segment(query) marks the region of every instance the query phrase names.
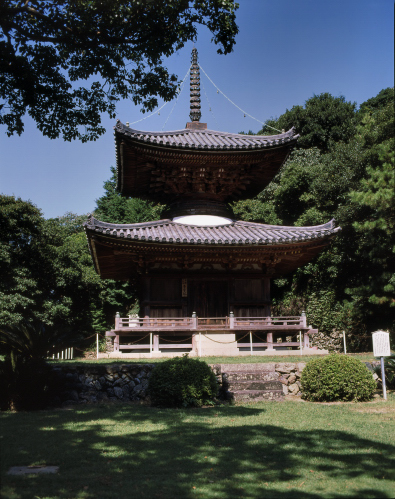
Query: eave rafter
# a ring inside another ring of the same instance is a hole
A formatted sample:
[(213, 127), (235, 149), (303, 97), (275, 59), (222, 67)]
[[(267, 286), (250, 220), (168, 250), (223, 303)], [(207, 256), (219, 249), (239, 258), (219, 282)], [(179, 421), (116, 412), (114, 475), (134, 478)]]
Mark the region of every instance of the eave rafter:
[(155, 266), (174, 270), (175, 266), (181, 270), (187, 270), (208, 264), (221, 266), (225, 271), (235, 271), (242, 270), (244, 266), (252, 266), (264, 275), (272, 277), (277, 277), (289, 272), (311, 260), (324, 247), (329, 243), (328, 238), (299, 243), (265, 246), (224, 247), (220, 248), (197, 245), (183, 245), (146, 243), (124, 240), (115, 240), (112, 236), (88, 234), (91, 250), (95, 257), (96, 271), (105, 278), (128, 279), (137, 274), (151, 272)]

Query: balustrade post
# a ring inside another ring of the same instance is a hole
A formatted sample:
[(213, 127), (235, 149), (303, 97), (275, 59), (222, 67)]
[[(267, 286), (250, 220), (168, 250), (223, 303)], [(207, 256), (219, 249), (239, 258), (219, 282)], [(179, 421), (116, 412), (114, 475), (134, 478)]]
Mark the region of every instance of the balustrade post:
[(192, 315), (192, 329), (197, 329), (198, 321), (198, 320), (196, 312), (193, 312)]
[(118, 335), (116, 335), (114, 341), (114, 352), (119, 352), (120, 340), (120, 336)]
[(119, 330), (120, 328), (120, 313), (118, 312), (116, 312), (115, 319), (115, 330)]
[(234, 329), (234, 325), (235, 321), (234, 312), (231, 311), (229, 317), (229, 327), (230, 329)]
[(302, 311), (301, 316), (301, 326), (305, 328), (307, 327), (307, 320), (306, 316), (305, 311)]
[[(310, 348), (309, 333), (309, 331), (307, 331), (306, 333), (305, 331), (304, 338), (304, 348)], [(311, 328), (313, 327), (309, 326), (310, 329), (313, 329)]]
[(159, 334), (154, 334), (153, 337), (153, 351), (155, 352), (159, 352)]
[(268, 345), (267, 346), (267, 350), (273, 350), (273, 334), (272, 332), (268, 332), (267, 335), (267, 341)]

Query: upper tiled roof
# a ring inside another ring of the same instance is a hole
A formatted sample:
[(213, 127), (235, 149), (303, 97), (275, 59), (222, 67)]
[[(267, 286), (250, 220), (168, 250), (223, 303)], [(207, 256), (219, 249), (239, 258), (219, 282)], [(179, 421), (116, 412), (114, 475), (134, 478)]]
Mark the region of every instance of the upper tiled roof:
[(98, 221), (92, 215), (85, 225), (87, 231), (100, 233), (115, 238), (160, 244), (178, 244), (225, 245), (258, 245), (291, 244), (297, 242), (305, 242), (325, 238), (337, 232), (341, 229), (335, 226), (334, 220), (322, 225), (306, 227), (276, 226), (235, 220), (232, 224), (212, 227), (180, 224), (167, 220), (162, 220), (150, 222), (133, 224), (112, 224)]
[(170, 148), (193, 150), (220, 151), (243, 151), (264, 149), (282, 145), (295, 143), (300, 135), (295, 135), (294, 127), (286, 132), (276, 135), (265, 136), (261, 135), (247, 135), (221, 132), (209, 130), (184, 129), (175, 131), (163, 132), (148, 132), (135, 130), (125, 125), (118, 121), (114, 128), (116, 135), (120, 134), (130, 138), (134, 141), (144, 144)]

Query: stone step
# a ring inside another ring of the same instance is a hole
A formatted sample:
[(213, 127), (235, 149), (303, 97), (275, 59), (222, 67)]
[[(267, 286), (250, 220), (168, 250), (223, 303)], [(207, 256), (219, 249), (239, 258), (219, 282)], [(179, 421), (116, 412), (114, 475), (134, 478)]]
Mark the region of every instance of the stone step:
[(275, 372), (276, 363), (250, 363), (246, 364), (219, 364), (222, 373), (233, 372), (264, 372), (262, 371), (269, 372)]
[(241, 390), (229, 391), (227, 394), (227, 398), (232, 401), (237, 402), (259, 401), (262, 400), (275, 400), (279, 401), (284, 399), (284, 394), (282, 388), (281, 390), (264, 390), (266, 391), (258, 390)]
[(270, 381), (250, 380), (245, 381), (234, 381), (224, 386), (229, 391), (243, 391), (256, 390), (263, 391), (282, 390), (282, 383), (279, 381)]
[(228, 371), (225, 373), (223, 373), (223, 383), (236, 381), (259, 380), (267, 381), (278, 380), (280, 375), (276, 372), (272, 371), (257, 371), (253, 372), (237, 371), (231, 372), (233, 371)]

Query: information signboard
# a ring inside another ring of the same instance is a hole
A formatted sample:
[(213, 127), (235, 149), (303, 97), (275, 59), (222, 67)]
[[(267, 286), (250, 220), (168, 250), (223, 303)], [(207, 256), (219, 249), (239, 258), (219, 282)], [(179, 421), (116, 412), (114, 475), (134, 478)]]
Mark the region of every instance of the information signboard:
[(374, 357), (381, 357), (390, 356), (391, 354), (390, 348), (389, 333), (384, 331), (377, 331), (372, 334), (373, 346), (373, 353)]

